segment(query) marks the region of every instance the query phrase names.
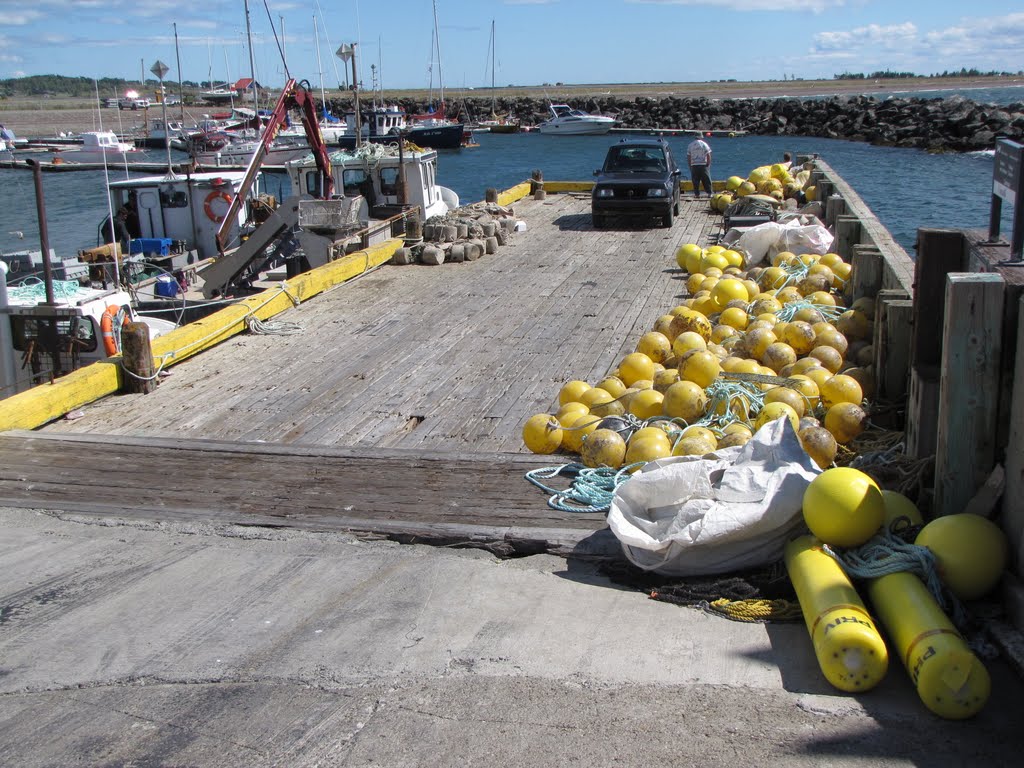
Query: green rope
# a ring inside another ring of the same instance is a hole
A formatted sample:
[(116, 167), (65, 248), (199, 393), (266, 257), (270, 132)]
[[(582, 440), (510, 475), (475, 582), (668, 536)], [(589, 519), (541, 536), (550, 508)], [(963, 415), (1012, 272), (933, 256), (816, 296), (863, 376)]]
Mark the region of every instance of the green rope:
[(797, 313), (804, 309), (813, 309), (820, 313), (824, 319), (834, 325), (835, 322), (847, 309), (827, 304), (821, 304), (813, 302), (807, 299), (803, 299), (785, 304), (776, 314), (779, 321), (790, 322)]
[(936, 556), (927, 548), (908, 543), (890, 531), (887, 526), (861, 546), (839, 552), (823, 544), (822, 549), (837, 561), (846, 573), (853, 578), (864, 580), (876, 579), (893, 573), (910, 572), (920, 577), (942, 610), (950, 614), (957, 627), (965, 626), (968, 618), (960, 601), (945, 588), (938, 573)]
[[(46, 299), (46, 289), (44, 281), (35, 277), (29, 277), (15, 285), (8, 285), (8, 295), (13, 301), (39, 303)], [(53, 280), (52, 284), (55, 298), (70, 299), (86, 292), (77, 280)]]
[[(525, 478), (534, 485), (550, 494), (547, 505), (554, 509), (567, 512), (605, 512), (610, 508), (616, 489), (630, 478), (630, 472), (641, 466), (642, 463), (631, 464), (618, 469), (607, 467), (590, 468), (578, 463), (571, 463), (558, 466), (539, 468), (526, 473)], [(541, 481), (553, 478), (563, 476), (571, 478), (571, 483), (568, 489), (558, 489), (550, 487)]]

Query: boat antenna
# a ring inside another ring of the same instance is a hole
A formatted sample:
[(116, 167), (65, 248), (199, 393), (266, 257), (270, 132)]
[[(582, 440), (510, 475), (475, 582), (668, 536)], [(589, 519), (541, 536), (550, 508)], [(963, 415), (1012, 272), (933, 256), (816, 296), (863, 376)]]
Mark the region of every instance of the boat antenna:
[(314, 25), (314, 31), (315, 47), (317, 62), (317, 67), (320, 80), (321, 100), (321, 108), (324, 118), (327, 115), (326, 100), (322, 67), (319, 44), (319, 35), (318, 28), (317, 17), (314, 13), (313, 17)]
[[(285, 52), (281, 40), (278, 35), (269, 7), (268, 0), (263, 0), (267, 15), (284, 69), (285, 74), (287, 79), (291, 79), (290, 73), (288, 67)], [(252, 57), (251, 46), (250, 44), (250, 58)], [(255, 73), (253, 79), (255, 86)]]

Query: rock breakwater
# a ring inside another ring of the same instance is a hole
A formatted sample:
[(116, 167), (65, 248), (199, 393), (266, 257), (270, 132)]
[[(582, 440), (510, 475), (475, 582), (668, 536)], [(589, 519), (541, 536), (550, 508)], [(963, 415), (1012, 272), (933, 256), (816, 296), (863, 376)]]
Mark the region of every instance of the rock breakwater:
[[(576, 108), (616, 116), (621, 127), (743, 131), (753, 134), (820, 137), (866, 142), (877, 145), (917, 148), (933, 152), (960, 152), (992, 149), (998, 136), (1024, 141), (1024, 102), (1001, 106), (977, 103), (959, 96), (944, 98), (890, 98), (881, 100), (868, 96), (838, 96), (812, 99), (782, 98), (737, 99), (620, 97), (572, 98), (567, 103)], [(549, 117), (548, 102), (542, 98), (497, 99), (496, 112), (516, 117), (525, 125), (536, 125)], [(469, 98), (458, 103), (463, 120), (486, 119), (491, 113), (490, 99)], [(426, 104), (409, 99), (399, 102), (408, 113), (424, 112)], [(340, 112), (347, 104), (340, 100), (330, 105)]]

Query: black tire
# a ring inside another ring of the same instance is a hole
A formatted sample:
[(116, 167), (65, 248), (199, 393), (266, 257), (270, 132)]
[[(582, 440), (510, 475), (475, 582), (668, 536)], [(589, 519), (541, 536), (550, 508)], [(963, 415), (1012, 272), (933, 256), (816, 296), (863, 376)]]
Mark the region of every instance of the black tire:
[(604, 228), (606, 221), (605, 216), (601, 214), (592, 213), (592, 224), (594, 229), (600, 229)]
[(673, 204), (672, 212), (676, 216), (678, 216), (680, 212), (680, 205), (678, 197)]
[(674, 213), (672, 209), (671, 209), (662, 217), (661, 222), (663, 228), (671, 228), (673, 224), (674, 217)]

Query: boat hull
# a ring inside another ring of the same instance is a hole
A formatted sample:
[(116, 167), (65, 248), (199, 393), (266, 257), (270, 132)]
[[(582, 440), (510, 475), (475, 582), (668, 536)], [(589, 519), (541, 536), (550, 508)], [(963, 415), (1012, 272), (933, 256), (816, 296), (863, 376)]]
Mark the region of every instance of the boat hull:
[(614, 125), (614, 120), (606, 121), (583, 121), (568, 123), (543, 123), (538, 128), (540, 133), (552, 135), (600, 135), (607, 134)]
[[(465, 130), (464, 125), (460, 124), (414, 128), (403, 131), (401, 135), (409, 141), (421, 147), (433, 149), (457, 149), (462, 146)], [(386, 144), (398, 142), (399, 135), (394, 134), (374, 135), (362, 138), (364, 142)], [(355, 147), (355, 135), (344, 135), (331, 145), (346, 149), (351, 149)]]

